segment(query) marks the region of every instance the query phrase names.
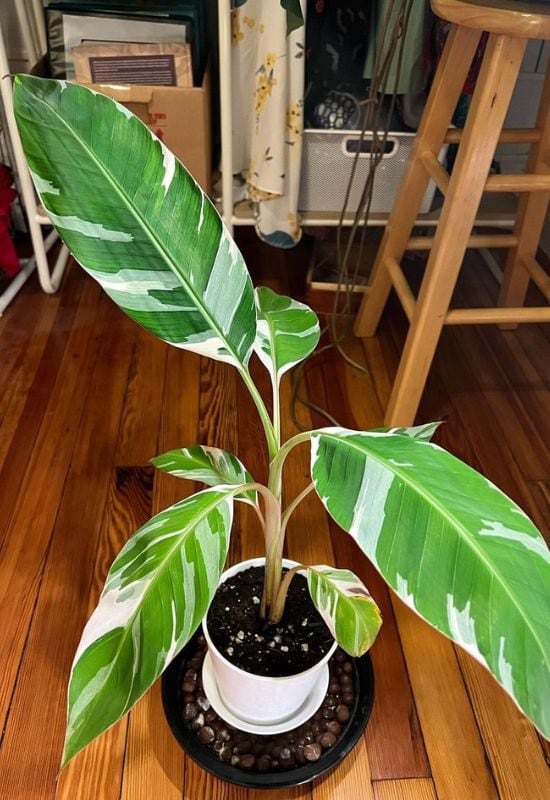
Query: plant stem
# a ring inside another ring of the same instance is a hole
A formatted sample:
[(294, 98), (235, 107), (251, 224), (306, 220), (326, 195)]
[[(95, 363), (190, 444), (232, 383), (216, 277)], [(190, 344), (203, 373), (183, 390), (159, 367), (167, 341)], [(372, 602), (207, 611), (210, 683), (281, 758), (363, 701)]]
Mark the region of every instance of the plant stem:
[(280, 401), (279, 386), (275, 377), (272, 384), (273, 390), (273, 424), (275, 437), (277, 445), (277, 451), (279, 451), (281, 444), (281, 433), (280, 410)]
[(285, 603), (291, 581), (297, 572), (304, 569), (304, 566), (300, 564), (288, 570), (281, 582), (277, 594), (277, 596), (272, 608), (272, 612), (270, 615), (270, 620), (272, 623), (276, 623), (280, 622), (284, 612)]
[(268, 447), (269, 456), (270, 462), (277, 456), (279, 449), (278, 440), (275, 433), (274, 428), (262, 398), (248, 371), (244, 369), (239, 371), (244, 382), (249, 391), (258, 411), (264, 430)]
[(282, 468), (285, 460), (290, 451), (297, 445), (310, 439), (311, 432), (307, 431), (295, 436), (288, 440), (278, 451), (272, 460), (270, 465), (268, 486), (274, 496), (280, 498), (281, 494), (281, 484)]
[(299, 493), (287, 507), (281, 517), (281, 527), (280, 534), (281, 538), (284, 538), (289, 518), (297, 507), (314, 488), (314, 484), (312, 481), (303, 491)]

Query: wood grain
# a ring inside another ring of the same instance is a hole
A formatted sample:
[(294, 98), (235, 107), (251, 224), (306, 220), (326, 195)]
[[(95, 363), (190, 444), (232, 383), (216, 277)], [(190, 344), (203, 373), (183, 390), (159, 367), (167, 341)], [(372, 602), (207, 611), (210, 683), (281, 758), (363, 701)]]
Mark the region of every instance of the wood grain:
[(435, 790), (433, 780), (425, 778), (423, 779), (411, 779), (392, 781), (378, 781), (374, 783), (374, 796), (375, 800), (437, 800), (437, 796)]
[[(75, 321), (44, 417), (47, 423), (41, 425), (33, 450), (25, 469), (19, 476), (19, 489), (16, 506), (12, 515), (0, 519), (2, 575), (0, 586), (0, 617), (3, 621), (3, 646), (0, 652), (0, 718), (3, 728), (25, 639), (27, 635), (52, 530), (59, 509), (59, 505), (90, 382), (91, 368), (96, 358), (99, 340), (93, 333), (100, 291), (92, 284), (87, 284), (76, 314)], [(88, 365), (81, 376), (75, 368), (75, 360), (83, 357)], [(25, 570), (20, 568), (24, 556)]]
[(456, 659), (454, 649), (451, 643), (421, 620), (394, 596), (393, 605), (430, 762), (433, 777), (439, 800), (494, 800), (498, 795), (490, 768), (487, 763), (483, 744)]
[[(381, 632), (371, 652), (375, 672), (377, 688), (372, 716), (365, 734), (373, 779), (430, 776), (430, 769), (395, 621), (389, 592), (384, 582), (353, 540), (341, 531), (335, 523), (329, 521), (337, 566), (348, 567), (352, 563), (354, 571), (368, 587), (380, 608), (384, 622)], [(307, 370), (307, 383), (310, 395), (340, 419), (343, 425), (352, 428), (368, 428), (381, 425), (383, 412), (374, 402), (370, 408), (362, 400), (367, 395), (374, 396), (371, 376), (342, 362), (333, 350), (311, 363)], [(347, 346), (346, 350), (358, 364), (365, 363), (364, 354), (356, 341), (354, 348)], [(341, 394), (345, 391), (348, 398), (361, 398), (361, 402), (352, 401), (353, 411)], [(314, 415), (314, 424), (322, 424)], [(338, 381), (333, 381), (336, 373), (339, 377)]]
[(322, 778), (314, 782), (313, 793), (316, 800), (347, 800), (351, 798), (359, 800), (374, 800), (375, 795), (372, 786), (367, 745), (363, 737), (349, 756), (332, 771)]
[[(103, 304), (107, 314), (102, 317), (100, 345), (87, 393), (86, 403), (48, 550), (48, 557), (41, 576), (40, 552), (29, 547), (36, 537), (25, 537), (25, 547), (15, 564), (19, 580), (11, 580), (12, 591), (5, 596), (12, 603), (26, 591), (19, 566), (22, 559), (31, 577), (34, 556), (37, 588), (31, 622), (27, 634), (16, 687), (11, 696), (0, 756), (0, 773), (8, 777), (7, 788), (0, 795), (10, 797), (41, 797), (52, 791), (61, 758), (66, 712), (65, 699), (70, 667), (82, 628), (93, 572), (90, 568), (94, 562), (111, 480), (111, 470), (104, 466), (112, 464), (127, 377), (127, 366), (133, 330), (130, 320), (119, 314), (113, 321), (109, 319), (107, 304)], [(43, 695), (46, 686), (49, 703), (37, 702)], [(71, 626), (66, 625), (66, 609), (71, 609)], [(19, 619), (15, 609), (12, 617)]]
[[(3, 709), (9, 709), (0, 754), (0, 795), (7, 800), (114, 800), (169, 799), (260, 800), (266, 793), (226, 786), (192, 765), (184, 756), (164, 721), (157, 684), (125, 719), (79, 755), (56, 781), (65, 718), (65, 693), (69, 667), (83, 623), (94, 604), (115, 551), (151, 510), (158, 511), (195, 490), (193, 483), (155, 473), (153, 487), (147, 462), (154, 453), (202, 441), (235, 451), (257, 479), (266, 480), (265, 444), (255, 408), (237, 375), (229, 368), (161, 344), (124, 318), (81, 271), (71, 270), (59, 296), (44, 299), (31, 279), (0, 322), (0, 353), (10, 355), (5, 392), (0, 394), (0, 441), (16, 469), (3, 472), (0, 495), (9, 500), (11, 512), (0, 516), (4, 536), (0, 560), (1, 678)], [(289, 554), (354, 568), (369, 585), (382, 608), (386, 624), (372, 652), (378, 693), (365, 738), (338, 770), (313, 784), (270, 793), (274, 800), (327, 800), (331, 798), (389, 800), (537, 800), (547, 788), (545, 746), (489, 676), (395, 601), (395, 608), (383, 583), (352, 542), (328, 524), (320, 505), (309, 497), (289, 533)], [(548, 519), (549, 482), (541, 455), (529, 465), (529, 454), (548, 430), (549, 335), (541, 326), (531, 325), (504, 333), (492, 328), (444, 331), (422, 403), (422, 419), (446, 417), (437, 441), (510, 490), (540, 519)], [(345, 365), (334, 350), (313, 361), (302, 391), (349, 427), (376, 427), (386, 404), (407, 325), (397, 303), (390, 299), (376, 339), (343, 343), (347, 354), (370, 368), (369, 376)], [(249, 557), (262, 553), (262, 536), (251, 508), (236, 512), (233, 557)], [(466, 304), (495, 292), (475, 253), (459, 287)], [(290, 498), (309, 480), (309, 453), (305, 444), (290, 456), (284, 490)], [(264, 396), (271, 394), (267, 372), (254, 360), (250, 369)], [(251, 237), (250, 256), (257, 264), (270, 260), (272, 251)], [(328, 423), (300, 407), (297, 416), (304, 426)], [(284, 383), (283, 415), (290, 418), (289, 382)], [(286, 259), (278, 258), (271, 274), (281, 274)], [(405, 265), (415, 286), (415, 262)], [(497, 409), (501, 411), (502, 430), (493, 425)], [(285, 436), (295, 430), (287, 420)], [(0, 385), (6, 374), (0, 362)]]
[[(148, 519), (151, 513), (152, 499), (152, 467), (140, 468), (117, 468), (113, 473), (106, 510), (95, 558), (94, 572), (88, 599), (86, 616), (90, 615), (98, 600), (109, 568), (114, 558), (127, 540), (129, 535)], [(126, 745), (128, 718), (124, 718), (72, 760), (59, 776), (55, 796), (56, 800), (98, 800), (120, 800), (123, 767)]]
[(523, 795), (530, 800), (544, 800), (550, 796), (550, 771), (542, 756), (540, 743), (534, 728), (519, 711), (513, 702), (496, 683), (486, 670), (467, 654), (457, 649), (457, 654), (470, 694), (498, 789), (502, 800), (515, 800)]
[[(158, 796), (169, 799), (183, 796), (185, 766), (188, 762), (165, 722), (160, 701), (160, 684), (158, 683), (144, 696), (130, 713), (121, 799), (130, 800), (137, 796), (146, 797)], [(200, 376), (199, 359), (169, 347), (162, 355), (165, 370), (159, 424), (158, 453), (195, 441), (198, 423), (198, 389)], [(153, 500), (153, 513), (157, 512), (192, 493), (194, 484), (156, 471)], [(128, 428), (132, 427), (132, 418), (137, 432), (140, 427), (138, 410), (143, 407), (136, 392), (137, 407), (128, 417)], [(126, 435), (121, 441), (131, 442), (134, 437)], [(147, 740), (152, 744), (146, 754), (144, 749)], [(149, 425), (152, 436), (155, 429)]]

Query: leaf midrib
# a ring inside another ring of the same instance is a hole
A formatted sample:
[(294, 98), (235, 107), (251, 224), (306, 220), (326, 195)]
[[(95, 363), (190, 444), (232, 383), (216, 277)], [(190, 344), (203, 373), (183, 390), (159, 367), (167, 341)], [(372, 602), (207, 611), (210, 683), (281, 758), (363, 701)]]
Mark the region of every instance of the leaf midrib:
[[(53, 107), (42, 96), (32, 94), (32, 98), (37, 99), (47, 107), (50, 111), (72, 135), (94, 164), (98, 165), (105, 178), (124, 201), (130, 212), (147, 232), (154, 246), (172, 271), (182, 283), (184, 287), (194, 299), (197, 306), (210, 326), (224, 342), (235, 361), (239, 369), (245, 369), (245, 365), (229, 343), (225, 335), (200, 299), (192, 286), (185, 281), (183, 275), (178, 269), (171, 255), (164, 249), (145, 219), (142, 215), (133, 205), (130, 198), (119, 184), (110, 174), (99, 158), (94, 156), (94, 151), (90, 149), (80, 136)], [(221, 233), (216, 254), (218, 254), (224, 231), (222, 222)], [(26, 87), (25, 88), (26, 93), (31, 94)], [(43, 200), (46, 211), (47, 206)]]
[[(515, 593), (508, 588), (499, 571), (494, 568), (469, 534), (463, 524), (448, 512), (432, 494), (416, 484), (407, 473), (402, 472), (399, 468), (392, 464), (391, 471), (398, 476), (408, 485), (430, 501), (433, 505), (450, 523), (450, 527), (455, 529), (461, 538), (471, 550), (478, 554), (479, 558), (486, 566), (487, 570), (502, 587), (504, 591), (515, 604), (539, 648), (550, 673), (550, 657), (533, 627)], [(346, 438), (320, 431), (319, 434), (339, 443), (343, 443), (355, 449), (363, 455), (367, 455), (388, 469), (390, 469), (386, 459)], [(433, 447), (430, 442), (425, 442), (421, 445)]]

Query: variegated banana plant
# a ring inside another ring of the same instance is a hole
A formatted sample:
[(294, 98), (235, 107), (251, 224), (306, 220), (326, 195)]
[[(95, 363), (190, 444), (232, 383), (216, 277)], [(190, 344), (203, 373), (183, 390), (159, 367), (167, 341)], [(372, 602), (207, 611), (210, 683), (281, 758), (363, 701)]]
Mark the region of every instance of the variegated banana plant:
[[(352, 536), (389, 585), (412, 610), (484, 664), (541, 732), (550, 737), (550, 554), (540, 533), (520, 508), (480, 474), (429, 441), (436, 425), (366, 432), (328, 428), (302, 433), (281, 444), (279, 389), (281, 376), (312, 353), (319, 339), (319, 320), (310, 308), (265, 288), (254, 290), (242, 257), (212, 204), (178, 160), (127, 110), (103, 95), (69, 83), (22, 76), (16, 79), (15, 102), (19, 129), (35, 185), (49, 217), (76, 258), (124, 312), (168, 344), (231, 364), (240, 374), (255, 403), (264, 428), (269, 458), (269, 486), (259, 485), (236, 455), (198, 444), (153, 458), (156, 468), (210, 487), (156, 515), (129, 540), (111, 567), (99, 602), (86, 627), (72, 667), (64, 763), (125, 713), (150, 686), (196, 630), (216, 590), (228, 548), (234, 500), (253, 505), (266, 535), (266, 576), (261, 613), (273, 621), (280, 617), (292, 571), (282, 575), (281, 559), (285, 530), (294, 508), (314, 489), (335, 521)], [(339, 644), (354, 656), (371, 647), (382, 621), (369, 592), (352, 572), (323, 565), (304, 565), (311, 597)], [(311, 445), (311, 483), (282, 510), (281, 475), (289, 452), (305, 441)], [(271, 414), (250, 375), (249, 362), (254, 352), (270, 373), (274, 393)]]

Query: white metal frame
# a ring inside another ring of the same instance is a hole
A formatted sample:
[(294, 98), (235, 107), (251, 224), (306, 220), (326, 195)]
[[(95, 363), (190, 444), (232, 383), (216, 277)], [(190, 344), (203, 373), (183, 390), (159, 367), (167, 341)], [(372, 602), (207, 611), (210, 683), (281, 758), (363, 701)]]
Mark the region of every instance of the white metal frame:
[[(58, 288), (70, 253), (64, 245), (61, 246), (56, 262), (51, 270), (48, 262), (47, 253), (59, 237), (55, 229), (44, 236), (42, 228), (51, 224), (42, 207), (38, 205), (37, 198), (23, 151), (13, 111), (13, 90), (7, 54), (2, 30), (0, 24), (0, 94), (7, 131), (8, 144), (10, 148), (18, 191), (25, 209), (34, 253), (29, 259), (22, 260), (22, 268), (0, 296), (0, 316), (36, 267), (41, 287), (47, 293), (54, 293)], [(36, 0), (22, 0), (15, 4), (22, 33), (27, 57), (31, 64), (36, 63), (46, 50), (46, 40), (42, 21), (40, 1)]]

